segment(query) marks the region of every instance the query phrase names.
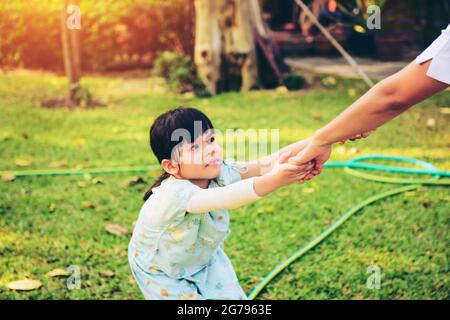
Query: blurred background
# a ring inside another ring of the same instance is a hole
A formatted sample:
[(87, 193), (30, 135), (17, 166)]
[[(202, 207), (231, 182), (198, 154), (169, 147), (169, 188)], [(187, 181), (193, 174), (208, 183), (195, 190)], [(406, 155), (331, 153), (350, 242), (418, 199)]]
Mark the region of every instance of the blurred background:
[[(193, 106), (208, 114), (217, 129), (278, 129), (281, 147), (308, 137), (343, 111), (378, 81), (396, 72), (410, 62), (450, 24), (450, 2), (438, 0), (302, 0), (309, 10), (300, 9), (298, 0), (28, 0), (0, 1), (0, 299), (142, 299), (127, 263), (127, 245), (146, 190), (159, 175), (159, 170), (101, 174), (102, 169), (159, 165), (149, 149), (148, 128), (159, 114), (180, 105)], [(272, 282), (259, 298), (268, 299), (449, 299), (449, 193), (445, 187), (421, 187), (366, 207), (320, 245)], [(392, 185), (358, 179), (339, 169), (328, 169), (307, 184), (288, 186), (252, 205), (230, 211), (232, 234), (224, 245), (247, 294), (274, 267), (327, 228), (347, 210), (368, 197), (392, 189)], [(414, 157), (431, 163), (441, 170), (450, 170), (450, 91), (446, 89), (375, 131), (369, 138), (334, 147), (331, 161), (344, 161), (366, 154), (385, 154)], [(376, 265), (382, 271), (380, 289), (367, 287), (369, 267)], [(369, 29), (368, 20), (380, 18), (380, 29)], [(331, 42), (336, 41), (350, 56), (345, 59)], [(379, 18), (367, 12), (370, 5), (379, 6)], [(358, 71), (350, 66), (348, 58), (357, 62)], [(380, 161), (376, 163), (399, 166), (396, 162)]]
[[(80, 2), (82, 17), (81, 40), (82, 70), (102, 72), (151, 67), (160, 51), (167, 50), (179, 52), (193, 57), (194, 45), (194, 24), (195, 16), (193, 0), (172, 0), (166, 1), (150, 0), (110, 1), (106, 0), (94, 1), (85, 0)], [(399, 59), (413, 57), (416, 52), (427, 46), (448, 23), (449, 5), (447, 1), (431, 0), (386, 1), (367, 0), (313, 1), (304, 1), (312, 7), (319, 5), (318, 18), (355, 56), (368, 56), (379, 59)], [(21, 1), (11, 0), (0, 3), (1, 24), (0, 63), (1, 68), (20, 67), (51, 70), (62, 72), (64, 68), (61, 41), (61, 27), (60, 17), (64, 7), (63, 2), (58, 0), (38, 1)], [(262, 11), (262, 15), (282, 53), (287, 55), (304, 56), (321, 54), (330, 55), (338, 54), (314, 26), (304, 26), (313, 39), (306, 39), (302, 34), (300, 20), (301, 11), (293, 0), (276, 1), (272, 0), (261, 0), (260, 4)], [(372, 4), (378, 4), (382, 10), (382, 32), (369, 30), (365, 27), (366, 7)], [(382, 44), (388, 41), (393, 45), (388, 48)]]
[[(76, 1), (51, 0), (47, 1), (17, 1), (13, 0), (0, 3), (0, 68), (7, 70), (14, 68), (49, 70), (60, 74), (64, 72), (64, 52), (61, 16), (68, 4), (74, 3), (80, 5), (82, 26), (77, 33), (76, 54), (80, 70), (86, 73), (97, 73), (147, 70), (157, 65), (156, 73), (168, 77), (161, 63), (181, 64), (172, 80), (180, 83), (180, 90), (189, 90), (189, 85), (195, 85), (195, 73), (188, 61), (179, 61), (186, 57), (194, 62), (196, 13), (194, 0), (190, 0)], [(213, 67), (225, 69), (229, 77), (216, 76), (221, 83), (211, 88), (210, 83), (205, 83), (210, 91), (240, 89), (239, 74), (233, 67), (241, 68), (240, 54), (249, 55), (251, 60), (257, 61), (259, 73), (247, 86), (273, 87), (279, 84), (281, 75), (290, 71), (289, 67), (303, 71), (319, 62), (323, 64), (340, 64), (335, 59), (315, 60), (300, 58), (317, 57), (336, 58), (340, 56), (338, 52), (293, 0), (229, 1), (218, 1), (213, 2), (197, 1), (198, 47), (211, 45), (213, 37), (222, 39), (220, 54), (225, 56)], [(442, 29), (446, 27), (450, 13), (448, 1), (432, 0), (410, 0), (406, 1), (382, 0), (308, 0), (304, 1), (319, 20), (348, 52), (356, 57), (368, 58), (378, 61), (409, 61), (434, 40)], [(381, 10), (381, 29), (370, 30), (366, 25), (367, 8), (375, 3)], [(172, 55), (167, 54), (158, 61), (163, 51), (170, 51)], [(283, 63), (282, 58), (290, 58), (288, 65)], [(204, 76), (200, 75), (204, 82), (211, 82)], [(255, 49), (257, 57), (252, 58)], [(202, 61), (196, 61), (198, 67)]]

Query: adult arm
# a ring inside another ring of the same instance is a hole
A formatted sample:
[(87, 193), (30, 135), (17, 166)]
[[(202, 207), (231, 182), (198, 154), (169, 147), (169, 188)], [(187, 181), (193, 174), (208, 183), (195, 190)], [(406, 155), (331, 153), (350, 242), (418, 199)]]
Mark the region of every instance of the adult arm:
[(432, 60), (430, 60), (420, 65), (413, 62), (395, 74), (381, 81), (360, 98), (336, 118), (315, 133), (309, 145), (295, 157), (290, 160), (290, 163), (304, 163), (313, 159), (315, 160), (319, 170), (329, 158), (332, 144), (347, 139), (352, 136), (373, 130), (379, 127), (416, 104), (422, 101), (436, 93), (443, 90), (449, 85), (425, 75)]

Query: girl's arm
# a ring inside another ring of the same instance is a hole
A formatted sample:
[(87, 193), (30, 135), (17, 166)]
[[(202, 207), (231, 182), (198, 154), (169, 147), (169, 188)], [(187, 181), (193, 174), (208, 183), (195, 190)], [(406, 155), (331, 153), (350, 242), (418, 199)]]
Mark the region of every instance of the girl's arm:
[(268, 173), (262, 176), (249, 178), (242, 180), (226, 186), (208, 189), (200, 189), (194, 193), (188, 202), (187, 208), (187, 212), (194, 213), (204, 213), (212, 211), (232, 209), (248, 204), (252, 203), (281, 187), (303, 178), (315, 165), (311, 163), (299, 166), (286, 163), (290, 155), (290, 151), (281, 155), (277, 165)]
[(434, 94), (447, 88), (447, 84), (434, 79), (426, 75), (431, 60), (420, 65), (413, 62), (397, 73), (387, 78), (380, 82), (360, 98), (336, 118), (324, 127), (316, 132), (310, 144), (294, 158), (289, 162), (299, 164), (315, 159), (319, 168), (328, 160), (331, 150), (331, 145), (336, 142), (346, 139), (354, 135), (373, 130), (400, 114), (415, 104), (424, 100)]

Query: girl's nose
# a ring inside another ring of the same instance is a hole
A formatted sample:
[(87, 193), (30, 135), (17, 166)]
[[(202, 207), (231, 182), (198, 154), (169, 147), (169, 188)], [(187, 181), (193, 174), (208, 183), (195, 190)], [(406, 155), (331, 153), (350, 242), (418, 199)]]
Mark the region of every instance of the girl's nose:
[(212, 146), (207, 146), (206, 151), (205, 149), (206, 153), (205, 151), (206, 156), (213, 156), (215, 153), (215, 148)]
[(211, 157), (215, 156), (218, 152), (218, 146), (214, 144), (212, 145), (208, 145), (205, 151), (206, 156), (210, 156)]

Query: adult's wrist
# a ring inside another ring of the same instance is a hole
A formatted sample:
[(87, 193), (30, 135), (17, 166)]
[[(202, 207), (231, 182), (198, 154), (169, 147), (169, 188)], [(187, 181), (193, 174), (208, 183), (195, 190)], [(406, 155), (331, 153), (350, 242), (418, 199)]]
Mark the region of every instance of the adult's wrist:
[(314, 146), (321, 147), (327, 146), (331, 146), (333, 143), (327, 135), (322, 129), (319, 129), (319, 130), (315, 132), (311, 140), (310, 144)]

